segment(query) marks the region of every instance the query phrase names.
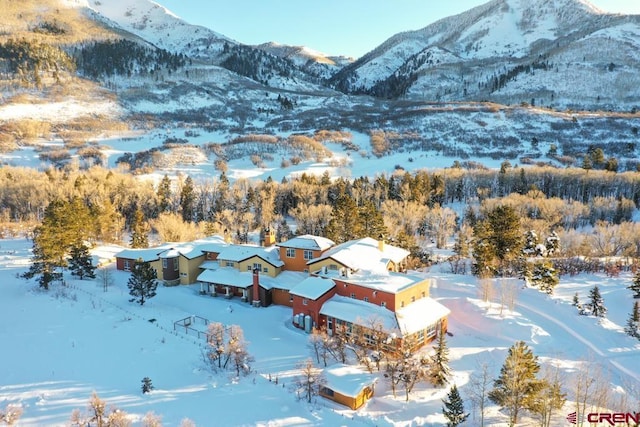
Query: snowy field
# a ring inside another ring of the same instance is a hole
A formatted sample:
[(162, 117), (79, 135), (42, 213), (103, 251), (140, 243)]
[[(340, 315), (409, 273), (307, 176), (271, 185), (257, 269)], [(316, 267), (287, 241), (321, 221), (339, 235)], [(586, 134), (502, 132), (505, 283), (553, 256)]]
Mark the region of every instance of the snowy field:
[[(198, 295), (198, 286), (158, 288), (158, 295), (142, 307), (128, 301), (127, 273), (113, 271), (114, 284), (105, 292), (99, 282), (67, 279), (67, 287), (57, 286), (45, 293), (34, 284), (15, 277), (28, 266), (30, 242), (23, 240), (1, 240), (0, 245), (0, 340), (2, 347), (0, 369), (0, 409), (10, 404), (21, 404), (24, 411), (19, 426), (68, 425), (73, 409), (86, 411), (89, 398), (94, 391), (109, 404), (127, 412), (137, 426), (150, 410), (162, 416), (164, 426), (177, 426), (187, 417), (199, 426), (340, 426), (391, 426), (442, 425), (441, 402), (447, 391), (424, 384), (418, 386), (407, 403), (401, 393), (394, 399), (383, 377), (379, 379), (373, 399), (357, 412), (318, 397), (311, 404), (297, 400), (291, 390), (296, 364), (310, 356), (306, 333), (291, 327), (291, 309), (284, 307), (253, 308), (236, 300), (231, 301)], [(445, 263), (426, 274), (437, 279), (431, 295), (451, 310), (448, 344), (455, 383), (460, 389), (467, 411), (472, 407), (468, 400), (469, 376), (484, 362), (490, 366), (492, 379), (496, 377), (507, 350), (516, 340), (525, 340), (544, 364), (551, 363), (562, 368), (564, 386), (569, 390), (571, 379), (587, 359), (599, 364), (609, 379), (613, 399), (627, 393), (630, 411), (637, 409), (640, 375), (636, 369), (640, 360), (640, 343), (621, 332), (632, 306), (629, 276), (610, 278), (598, 275), (583, 275), (563, 279), (553, 299), (532, 289), (518, 289), (515, 311), (500, 310), (499, 304), (488, 305), (480, 301), (475, 277), (449, 274)], [(255, 358), (253, 374), (238, 379), (228, 372), (212, 373), (203, 363), (204, 340), (172, 329), (174, 321), (193, 315), (224, 323), (241, 325), (249, 345), (249, 351)], [(577, 315), (569, 300), (578, 291), (583, 301), (594, 284), (599, 285), (610, 313), (605, 321)], [(489, 425), (504, 425), (507, 418), (494, 405), (487, 409)], [(557, 413), (555, 425), (564, 424), (566, 415), (576, 409), (570, 401)], [(141, 379), (151, 377), (155, 389), (149, 394), (141, 394)], [(523, 418), (523, 425), (537, 425), (533, 419)]]

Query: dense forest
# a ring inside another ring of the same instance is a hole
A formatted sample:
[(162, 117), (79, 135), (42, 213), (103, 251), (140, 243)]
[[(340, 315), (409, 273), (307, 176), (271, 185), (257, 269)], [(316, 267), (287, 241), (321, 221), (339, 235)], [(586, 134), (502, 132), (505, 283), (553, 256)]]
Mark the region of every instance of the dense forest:
[[(492, 274), (509, 274), (519, 267), (510, 256), (515, 253), (541, 255), (564, 259), (580, 255), (586, 257), (640, 257), (640, 225), (631, 220), (640, 197), (640, 174), (578, 169), (531, 168), (503, 168), (499, 171), (451, 168), (438, 171), (398, 172), (391, 175), (332, 180), (328, 175), (306, 175), (277, 182), (270, 180), (254, 182), (242, 179), (230, 182), (223, 171), (218, 177), (196, 182), (189, 176), (172, 181), (166, 176), (157, 184), (121, 172), (100, 168), (35, 171), (23, 168), (4, 167), (0, 171), (1, 235), (5, 237), (27, 232), (30, 237), (34, 226), (41, 224), (51, 203), (70, 203), (83, 206), (85, 224), (80, 226), (88, 242), (115, 242), (127, 245), (134, 229), (152, 231), (159, 241), (187, 240), (217, 233), (228, 233), (237, 243), (249, 242), (251, 234), (268, 226), (276, 228), (278, 241), (303, 233), (325, 236), (339, 242), (366, 236), (381, 238), (411, 250), (417, 265), (436, 261), (429, 247), (452, 247), (459, 258), (473, 258), (475, 267), (481, 265)], [(557, 262), (556, 267), (562, 272), (570, 272), (572, 267)], [(493, 245), (488, 258), (479, 242)], [(511, 247), (498, 247), (509, 241), (507, 232), (513, 233)]]

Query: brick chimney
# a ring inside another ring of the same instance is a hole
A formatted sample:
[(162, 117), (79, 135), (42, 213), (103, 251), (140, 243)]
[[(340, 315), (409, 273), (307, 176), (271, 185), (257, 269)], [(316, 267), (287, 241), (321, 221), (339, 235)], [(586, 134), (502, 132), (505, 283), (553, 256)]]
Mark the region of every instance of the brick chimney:
[(253, 289), (253, 298), (252, 305), (255, 307), (261, 307), (260, 296), (259, 274), (259, 269), (253, 269), (253, 285), (252, 283)]

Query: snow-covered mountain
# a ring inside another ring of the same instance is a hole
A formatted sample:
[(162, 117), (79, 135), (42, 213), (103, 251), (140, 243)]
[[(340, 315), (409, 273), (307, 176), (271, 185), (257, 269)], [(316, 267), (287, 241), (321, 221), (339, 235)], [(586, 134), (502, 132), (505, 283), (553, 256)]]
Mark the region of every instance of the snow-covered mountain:
[(305, 46), (297, 46), (285, 45), (274, 42), (269, 42), (255, 46), (273, 55), (291, 60), (295, 65), (313, 75), (323, 78), (329, 78), (345, 66), (351, 64), (354, 60), (353, 58), (344, 56), (330, 56)]
[(614, 15), (603, 12), (584, 0), (493, 0), (461, 14), (443, 19), (419, 30), (397, 34), (335, 75), (331, 84), (344, 92), (366, 93), (382, 97), (436, 100), (490, 100), (505, 103), (531, 102), (558, 107), (613, 108), (634, 105), (640, 93), (640, 16)]

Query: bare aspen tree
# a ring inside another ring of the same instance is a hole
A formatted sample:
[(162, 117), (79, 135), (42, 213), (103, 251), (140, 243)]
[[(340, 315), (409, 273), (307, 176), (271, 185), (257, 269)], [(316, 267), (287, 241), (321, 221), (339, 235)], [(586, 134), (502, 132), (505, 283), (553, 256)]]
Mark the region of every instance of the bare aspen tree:
[[(308, 346), (315, 357), (318, 364), (320, 363), (320, 355), (323, 344), (324, 339), (322, 335), (323, 331), (317, 328), (313, 328), (308, 341)], [(325, 365), (326, 367), (326, 360)]]
[(142, 420), (142, 423), (143, 427), (162, 427), (162, 418), (161, 416), (156, 414), (152, 411), (146, 413)]
[(98, 269), (97, 274), (97, 279), (98, 283), (102, 286), (104, 292), (107, 292), (109, 287), (113, 284), (113, 274), (109, 266), (103, 266)]
[[(480, 363), (470, 378), (469, 385), (469, 393), (474, 409), (477, 409), (480, 417), (479, 424), (480, 427), (484, 426), (485, 409), (489, 402), (488, 394), (491, 387), (491, 383), (492, 381), (490, 371), (490, 365), (486, 363)], [(474, 419), (475, 417), (475, 411), (474, 412)]]
[(480, 277), (479, 280), (479, 288), (480, 296), (483, 302), (490, 302), (494, 295), (493, 279), (486, 277)]
[(222, 368), (222, 356), (225, 352), (225, 328), (223, 324), (218, 322), (211, 322), (208, 326), (208, 341), (209, 349), (207, 353), (207, 357), (212, 364), (217, 360), (217, 367)]
[(294, 384), (298, 398), (302, 399), (302, 395), (310, 403), (313, 397), (319, 394), (321, 388), (326, 382), (321, 370), (315, 367), (312, 360), (310, 358), (298, 364), (299, 374), (296, 378)]
[(23, 409), (22, 405), (18, 404), (8, 404), (4, 409), (0, 410), (0, 421), (10, 426), (14, 425), (19, 420), (23, 413)]
[(584, 361), (572, 377), (571, 386), (575, 403), (576, 414), (578, 426), (582, 426), (586, 415), (587, 404), (593, 393), (596, 387), (596, 381), (591, 370), (592, 364)]

